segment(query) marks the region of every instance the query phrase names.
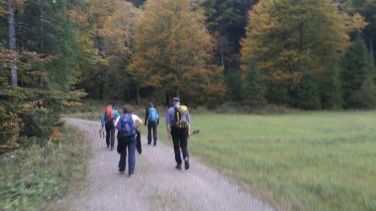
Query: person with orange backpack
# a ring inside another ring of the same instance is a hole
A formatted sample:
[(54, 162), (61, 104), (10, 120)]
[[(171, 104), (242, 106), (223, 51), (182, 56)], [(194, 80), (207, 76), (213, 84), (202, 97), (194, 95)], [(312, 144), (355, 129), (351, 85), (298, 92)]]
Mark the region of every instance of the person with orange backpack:
[(115, 128), (114, 123), (117, 117), (118, 118), (120, 116), (117, 110), (113, 108), (114, 107), (110, 104), (108, 104), (105, 106), (105, 110), (101, 118), (101, 122), (102, 130), (104, 126), (105, 127), (106, 133), (106, 142), (107, 148), (110, 148), (111, 150), (112, 151), (114, 147), (115, 137)]

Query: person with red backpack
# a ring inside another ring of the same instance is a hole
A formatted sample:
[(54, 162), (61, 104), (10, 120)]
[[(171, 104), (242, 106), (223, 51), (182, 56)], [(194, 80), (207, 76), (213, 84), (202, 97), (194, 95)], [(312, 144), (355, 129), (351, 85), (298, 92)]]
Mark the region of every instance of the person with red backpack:
[(186, 106), (180, 106), (180, 99), (175, 96), (172, 100), (173, 106), (168, 109), (166, 116), (166, 122), (167, 136), (170, 140), (172, 137), (173, 147), (174, 147), (175, 159), (177, 163), (176, 168), (181, 171), (182, 167), (182, 162), (180, 148), (183, 155), (183, 157), (186, 171), (189, 167), (189, 163), (188, 144), (188, 139), (191, 134), (191, 119), (190, 115)]
[(114, 107), (110, 104), (108, 104), (105, 106), (105, 110), (101, 118), (101, 122), (102, 130), (104, 126), (105, 127), (106, 133), (106, 144), (108, 149), (109, 147), (112, 151), (114, 147), (115, 137), (115, 128), (114, 123), (116, 119), (116, 118), (120, 116), (117, 110), (115, 109), (112, 108)]
[(124, 114), (118, 119), (116, 123), (116, 127), (118, 130), (118, 143), (117, 150), (120, 155), (120, 159), (118, 167), (120, 173), (124, 173), (126, 165), (126, 160), (127, 152), (128, 150), (128, 176), (132, 176), (134, 174), (135, 166), (135, 156), (136, 146), (137, 128), (142, 124), (142, 120), (136, 115), (132, 113), (132, 108), (128, 105), (124, 105), (123, 110)]
[[(147, 124), (148, 130), (148, 135), (147, 137), (148, 141), (148, 145), (151, 145), (152, 139), (152, 134), (154, 142), (153, 145), (156, 146), (157, 144), (157, 128), (159, 124), (159, 116), (157, 111), (153, 104), (154, 103), (149, 103), (149, 107), (146, 108), (145, 117), (145, 123), (144, 121), (145, 127)], [(153, 131), (153, 135), (152, 133)]]

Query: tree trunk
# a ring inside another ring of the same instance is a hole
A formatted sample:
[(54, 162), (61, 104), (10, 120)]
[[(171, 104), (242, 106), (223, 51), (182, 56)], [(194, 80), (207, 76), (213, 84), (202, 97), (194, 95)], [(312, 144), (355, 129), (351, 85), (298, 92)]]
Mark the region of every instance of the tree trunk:
[(372, 58), (374, 58), (374, 53), (373, 44), (373, 40), (374, 39), (370, 38), (369, 45), (370, 55), (371, 53)]
[(170, 96), (168, 91), (166, 89), (165, 94), (165, 105), (168, 107), (170, 107)]
[(136, 91), (135, 104), (138, 105), (139, 105), (140, 101), (140, 98), (139, 89), (140, 88), (136, 87)]
[(10, 65), (11, 69), (11, 86), (16, 87), (17, 87), (17, 74), (16, 57), (16, 32), (15, 27), (14, 8), (14, 0), (8, 0), (8, 41), (9, 49), (11, 52), (12, 56), (12, 60)]

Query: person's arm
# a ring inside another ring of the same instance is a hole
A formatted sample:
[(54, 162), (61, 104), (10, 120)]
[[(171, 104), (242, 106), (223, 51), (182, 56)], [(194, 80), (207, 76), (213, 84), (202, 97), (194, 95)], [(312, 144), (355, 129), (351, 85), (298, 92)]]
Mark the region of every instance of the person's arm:
[(133, 116), (134, 120), (134, 126), (136, 129), (139, 128), (140, 125), (142, 125), (143, 121), (136, 115)]
[(187, 118), (188, 117), (187, 121), (188, 119), (188, 137), (192, 136), (191, 135), (191, 117), (189, 113), (188, 114)]
[(103, 113), (101, 119), (101, 123), (102, 129), (104, 127), (105, 123), (105, 116)]
[(120, 115), (118, 111), (116, 109), (114, 112), (115, 119), (118, 119), (116, 118), (120, 117)]
[(159, 125), (159, 119), (160, 121), (159, 115), (157, 110), (156, 109), (157, 115), (157, 125)]
[(170, 123), (171, 121), (170, 112), (168, 109), (166, 116), (165, 123), (166, 121), (166, 127), (167, 137), (169, 141), (171, 138), (171, 127)]
[(120, 129), (116, 126), (118, 126), (120, 118), (120, 116), (119, 116), (115, 119), (114, 126), (116, 129)]

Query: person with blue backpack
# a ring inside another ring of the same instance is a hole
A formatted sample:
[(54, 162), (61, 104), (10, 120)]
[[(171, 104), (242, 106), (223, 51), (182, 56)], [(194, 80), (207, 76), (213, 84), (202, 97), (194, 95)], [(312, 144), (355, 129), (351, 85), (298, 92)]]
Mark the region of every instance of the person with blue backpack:
[(106, 142), (107, 148), (110, 148), (110, 146), (112, 151), (114, 147), (115, 137), (115, 128), (114, 123), (117, 117), (118, 118), (120, 116), (117, 110), (113, 108), (111, 104), (109, 103), (105, 105), (105, 110), (103, 113), (101, 119), (101, 121), (102, 131), (105, 126), (106, 134)]
[(128, 150), (128, 176), (132, 176), (134, 174), (135, 166), (136, 143), (137, 129), (142, 124), (142, 120), (136, 115), (132, 113), (132, 108), (130, 105), (126, 105), (122, 108), (124, 113), (116, 122), (116, 127), (118, 130), (118, 145), (117, 150), (120, 155), (120, 159), (118, 167), (120, 173), (124, 173), (126, 166), (126, 162), (127, 152)]
[(148, 145), (151, 145), (152, 139), (152, 134), (154, 142), (153, 145), (156, 146), (157, 144), (157, 137), (158, 139), (157, 132), (157, 128), (159, 124), (159, 116), (157, 111), (153, 104), (154, 103), (149, 103), (149, 107), (146, 108), (145, 121), (145, 127), (147, 124), (148, 130), (148, 137), (147, 135), (148, 141)]

